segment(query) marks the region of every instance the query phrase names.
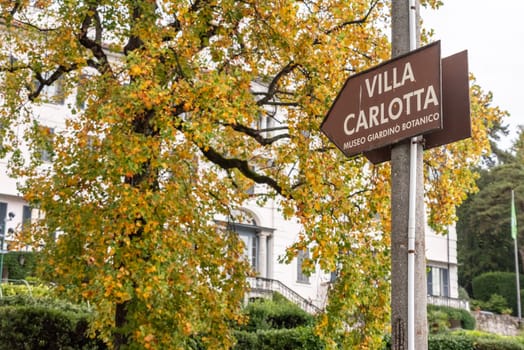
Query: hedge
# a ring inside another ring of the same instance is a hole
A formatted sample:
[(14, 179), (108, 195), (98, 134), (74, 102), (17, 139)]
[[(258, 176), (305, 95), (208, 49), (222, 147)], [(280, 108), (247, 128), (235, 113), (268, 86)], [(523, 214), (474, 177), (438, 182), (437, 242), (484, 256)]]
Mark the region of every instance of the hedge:
[(294, 349), (317, 350), (325, 349), (325, 344), (319, 337), (314, 334), (313, 326), (314, 322), (314, 317), (301, 309), (278, 293), (274, 293), (272, 299), (259, 299), (249, 303), (243, 311), (248, 317), (248, 323), (239, 327), (233, 332), (237, 340), (234, 350), (275, 350)]
[(513, 340), (509, 339), (485, 339), (481, 338), (476, 340), (474, 349), (477, 350), (524, 350), (524, 345), (521, 344)]
[(15, 297), (1, 299), (0, 316), (0, 350), (11, 350), (15, 349), (26, 350), (41, 349), (72, 350), (85, 350), (108, 349), (102, 341), (88, 337), (89, 319), (89, 313), (82, 311), (80, 307), (76, 307), (64, 302), (61, 307), (58, 301), (49, 301), (36, 302), (20, 296)]
[(474, 342), (472, 338), (464, 334), (444, 334), (429, 335), (428, 340), (428, 350), (475, 350), (474, 346)]
[[(505, 298), (513, 312), (513, 315), (516, 315), (517, 309), (517, 301), (516, 284), (515, 273), (507, 272), (487, 272), (476, 277), (472, 280), (473, 298), (484, 302), (488, 302), (493, 294), (497, 294)], [(524, 285), (524, 276), (520, 274), (520, 286)]]
[(313, 333), (313, 327), (297, 327), (292, 329), (275, 329), (253, 332), (239, 331), (235, 331), (234, 335), (237, 339), (237, 343), (233, 349), (236, 350), (276, 350), (293, 349), (316, 350), (321, 350), (325, 349), (325, 344), (320, 338)]
[[(4, 255), (4, 266), (8, 272), (8, 278), (14, 280), (20, 280), (25, 279), (29, 276), (34, 276), (37, 262), (37, 258), (36, 253), (32, 252), (24, 252), (12, 251)], [(21, 264), (21, 259), (23, 259), (23, 264)]]
[[(482, 334), (478, 332), (459, 331), (436, 334), (430, 334), (428, 337), (428, 350), (524, 350), (524, 345), (519, 340), (519, 338), (503, 337), (491, 334)], [(390, 336), (386, 336), (384, 342), (382, 350), (390, 350), (391, 348)]]
[(313, 316), (304, 311), (294, 304), (286, 300), (277, 299), (275, 300), (268, 300), (264, 299), (255, 301), (248, 304), (244, 311), (249, 317), (248, 323), (239, 329), (241, 330), (254, 332), (259, 330), (280, 329), (289, 329), (301, 326), (312, 325), (314, 321)]

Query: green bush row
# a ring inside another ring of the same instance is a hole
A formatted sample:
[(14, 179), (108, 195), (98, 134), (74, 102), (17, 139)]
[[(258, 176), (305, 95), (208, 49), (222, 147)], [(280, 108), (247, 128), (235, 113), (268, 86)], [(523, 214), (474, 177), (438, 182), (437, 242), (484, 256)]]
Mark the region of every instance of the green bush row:
[(473, 339), (465, 335), (461, 334), (449, 334), (441, 333), (443, 334), (429, 335), (428, 340), (428, 350), (474, 350), (473, 343)]
[(0, 310), (0, 350), (11, 350), (15, 349), (26, 350), (40, 349), (75, 350), (85, 350), (106, 349), (104, 343), (99, 340), (89, 338), (88, 333), (90, 314), (80, 307), (67, 303), (61, 303), (56, 300), (44, 300), (32, 299), (18, 295), (1, 299)]
[(288, 349), (321, 350), (325, 349), (325, 344), (319, 337), (314, 334), (312, 327), (298, 327), (291, 329), (273, 329), (254, 332), (240, 331), (235, 331), (234, 335), (237, 339), (237, 343), (233, 349), (236, 350), (265, 350)]
[[(489, 334), (477, 332), (455, 331), (457, 332), (452, 332), (436, 334), (430, 334), (428, 338), (428, 350), (524, 350), (524, 345), (522, 341), (517, 338), (511, 337), (505, 337)], [(387, 350), (391, 349), (390, 337), (387, 337), (384, 342), (383, 350)]]
[(244, 311), (249, 317), (248, 323), (239, 329), (243, 331), (253, 332), (261, 330), (278, 329), (289, 329), (301, 326), (313, 325), (314, 317), (287, 300), (281, 298), (277, 295), (273, 300), (261, 299), (249, 303), (246, 307)]

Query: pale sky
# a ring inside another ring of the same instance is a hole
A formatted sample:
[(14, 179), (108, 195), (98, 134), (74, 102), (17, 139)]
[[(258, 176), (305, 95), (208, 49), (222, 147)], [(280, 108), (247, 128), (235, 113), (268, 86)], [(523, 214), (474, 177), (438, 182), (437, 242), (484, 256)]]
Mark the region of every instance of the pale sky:
[(517, 125), (524, 125), (524, 0), (443, 0), (444, 4), (437, 11), (421, 9), (421, 14), (425, 28), (434, 28), (435, 32), (434, 40), (441, 40), (442, 58), (464, 50), (468, 50), (468, 58), (469, 70), (476, 78), (477, 83), (486, 92), (491, 91), (494, 95), (493, 104), (510, 113), (505, 123), (510, 125), (511, 133), (501, 146), (505, 148), (509, 147), (516, 137)]

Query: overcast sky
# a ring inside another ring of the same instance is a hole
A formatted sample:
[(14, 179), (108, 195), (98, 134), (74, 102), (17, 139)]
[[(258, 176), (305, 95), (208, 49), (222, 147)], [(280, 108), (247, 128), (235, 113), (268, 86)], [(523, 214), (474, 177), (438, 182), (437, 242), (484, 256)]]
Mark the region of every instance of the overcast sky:
[(444, 5), (436, 11), (422, 9), (421, 14), (425, 27), (435, 29), (435, 40), (441, 39), (442, 56), (445, 57), (463, 50), (468, 50), (469, 71), (474, 74), (478, 83), (485, 92), (490, 91), (494, 94), (493, 104), (510, 113), (505, 123), (510, 125), (511, 132), (508, 139), (501, 145), (505, 148), (509, 146), (516, 136), (517, 125), (524, 125), (524, 0), (444, 0)]

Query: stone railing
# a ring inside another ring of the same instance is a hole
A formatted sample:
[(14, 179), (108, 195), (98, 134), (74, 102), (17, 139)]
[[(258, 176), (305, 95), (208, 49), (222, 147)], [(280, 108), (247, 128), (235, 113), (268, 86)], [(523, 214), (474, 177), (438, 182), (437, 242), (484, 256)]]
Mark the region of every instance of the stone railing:
[(460, 299), (444, 297), (436, 296), (428, 296), (428, 304), (430, 304), (438, 306), (446, 306), (461, 309), (470, 310), (469, 303), (469, 301)]
[(285, 285), (281, 282), (277, 280), (267, 278), (257, 277), (252, 277), (247, 279), (250, 286), (252, 296), (263, 296), (273, 292), (277, 292), (283, 295), (287, 299), (299, 306), (300, 308), (309, 313), (314, 314), (321, 312), (321, 309)]

